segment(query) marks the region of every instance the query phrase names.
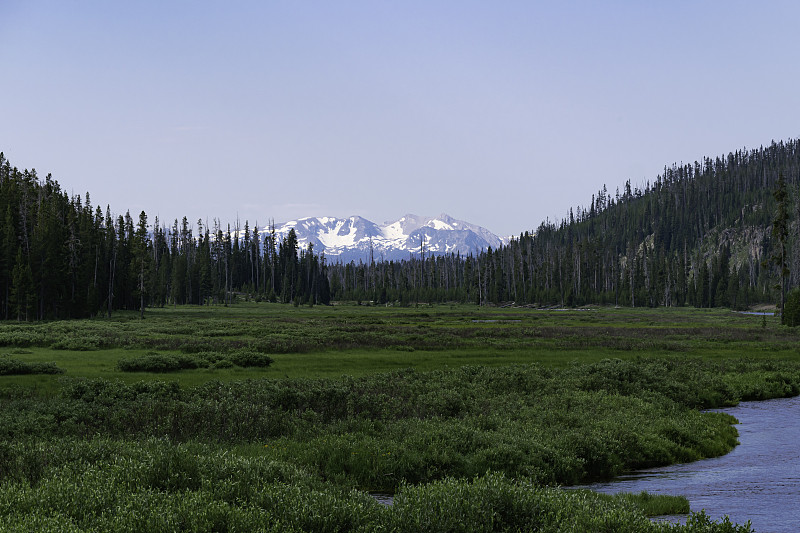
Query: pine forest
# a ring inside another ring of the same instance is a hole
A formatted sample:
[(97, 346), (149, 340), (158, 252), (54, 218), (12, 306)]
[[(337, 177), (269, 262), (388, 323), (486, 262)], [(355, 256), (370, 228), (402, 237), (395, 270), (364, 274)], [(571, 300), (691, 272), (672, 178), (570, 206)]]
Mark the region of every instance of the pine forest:
[(800, 284), (800, 141), (790, 140), (751, 150), (743, 149), (699, 162), (669, 165), (653, 181), (633, 186), (629, 180), (612, 192), (604, 184), (585, 207), (572, 208), (561, 221), (546, 221), (533, 231), (527, 231), (495, 250), (489, 249), (476, 256), (446, 255), (412, 256), (402, 261), (330, 263), (310, 246), (300, 250), (295, 232), (278, 239), (273, 226), (227, 225), (203, 222), (150, 220), (145, 212), (120, 215), (91, 203), (90, 195), (70, 197), (50, 174), (42, 180), (35, 170), (19, 170), (0, 152), (0, 314), (1, 319), (26, 321), (110, 315), (117, 309), (137, 310), (174, 304), (224, 305), (240, 297), (301, 305), (328, 304), (335, 301), (404, 305), (419, 303), (470, 302), (482, 305), (580, 306), (593, 304), (639, 307), (678, 306), (747, 308), (759, 303), (782, 304)]

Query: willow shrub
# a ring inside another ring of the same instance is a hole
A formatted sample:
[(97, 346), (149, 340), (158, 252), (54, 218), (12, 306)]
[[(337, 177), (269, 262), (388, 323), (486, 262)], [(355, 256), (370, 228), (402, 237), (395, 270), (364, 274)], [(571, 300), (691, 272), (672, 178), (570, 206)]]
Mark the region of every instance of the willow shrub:
[(191, 355), (182, 353), (174, 354), (164, 354), (152, 351), (140, 356), (122, 358), (117, 363), (117, 368), (123, 372), (145, 372), (164, 373), (190, 369), (205, 368), (211, 366), (216, 368), (236, 366), (243, 367), (267, 367), (274, 361), (271, 357), (265, 354), (249, 350), (241, 349), (228, 353), (212, 352), (199, 352)]
[(185, 354), (162, 354), (155, 352), (148, 352), (147, 354), (136, 357), (127, 357), (120, 359), (117, 363), (117, 368), (123, 372), (154, 372), (158, 373), (173, 372), (186, 369), (195, 369), (206, 365), (205, 361), (199, 359)]
[[(18, 457), (50, 450), (50, 459), (35, 482), (22, 476), (4, 477), (0, 485), (0, 527), (5, 531), (26, 531), (25, 527), (40, 531), (185, 531), (208, 532), (233, 531), (383, 531), (387, 532), (420, 531), (446, 532), (531, 531), (543, 532), (592, 531), (744, 533), (750, 529), (712, 521), (703, 515), (691, 516), (687, 526), (650, 523), (643, 509), (653, 498), (645, 495), (613, 496), (543, 487), (526, 480), (513, 480), (495, 472), (468, 479), (448, 478), (426, 484), (401, 486), (392, 507), (384, 507), (363, 492), (334, 485), (295, 465), (262, 457), (240, 457), (219, 446), (192, 444), (175, 445), (164, 440), (119, 442), (100, 439), (91, 441), (60, 441), (41, 446), (29, 443), (12, 443), (9, 451)], [(685, 510), (686, 502), (678, 502), (677, 510)], [(668, 510), (676, 511), (673, 501)]]
[(131, 384), (100, 380), (65, 380), (59, 398), (14, 397), (0, 399), (0, 435), (9, 438), (28, 435), (59, 437), (168, 438), (175, 442), (198, 441), (237, 444), (273, 444), (264, 453), (311, 467), (323, 475), (373, 489), (391, 490), (401, 482), (420, 483), (448, 477), (470, 477), (494, 470), (512, 477), (527, 477), (542, 483), (570, 484), (615, 476), (626, 470), (721, 455), (736, 445), (736, 433), (727, 414), (701, 412), (696, 408), (736, 403), (744, 392), (758, 390), (783, 396), (793, 392), (800, 381), (800, 372), (789, 364), (739, 362), (727, 369), (717, 364), (656, 359), (636, 362), (610, 361), (549, 371), (534, 365), (496, 368), (472, 367), (426, 373), (403, 371), (357, 379), (283, 380), (254, 380), (228, 383), (214, 382), (186, 390), (175, 383), (152, 381)]
[[(68, 530), (73, 523), (88, 531), (134, 531), (148, 523), (161, 530), (224, 531), (228, 530), (403, 531), (410, 524), (445, 524), (444, 531), (522, 530), (559, 531), (664, 531), (673, 526), (650, 525), (634, 502), (610, 502), (580, 493), (562, 493), (544, 485), (570, 484), (609, 477), (634, 468), (720, 455), (735, 446), (736, 433), (727, 414), (702, 412), (697, 408), (734, 404), (748, 394), (790, 395), (800, 384), (800, 364), (747, 359), (712, 363), (688, 358), (644, 358), (637, 361), (607, 361), (552, 370), (537, 366), (471, 367), (423, 373), (407, 370), (360, 378), (211, 382), (191, 389), (166, 381), (125, 382), (63, 378), (59, 396), (40, 396), (10, 392), (0, 396), (0, 528), (21, 530), (37, 521)], [(355, 488), (399, 492), (396, 506), (386, 510)], [(746, 531), (730, 524), (716, 524), (699, 515), (683, 531)]]
[[(297, 471), (297, 477), (283, 477), (288, 467), (261, 462), (255, 468), (252, 462), (231, 460), (222, 453), (196, 448), (190, 452), (205, 454), (189, 469), (196, 478), (191, 487), (180, 484), (162, 484), (157, 488), (145, 482), (153, 467), (141, 453), (155, 446), (151, 442), (138, 449), (129, 443), (119, 448), (120, 456), (95, 462), (77, 461), (55, 467), (35, 486), (7, 482), (0, 485), (0, 526), (5, 531), (24, 531), (26, 527), (41, 531), (184, 531), (207, 532), (232, 531), (283, 531), (486, 532), (493, 531), (542, 532), (666, 532), (747, 533), (749, 527), (711, 521), (704, 515), (692, 515), (687, 526), (653, 523), (647, 518), (636, 498), (616, 497), (584, 491), (572, 491), (543, 487), (521, 480), (510, 480), (499, 474), (489, 474), (471, 479), (445, 479), (428, 484), (401, 487), (392, 507), (383, 507), (364, 492), (339, 488)], [(217, 462), (228, 463), (223, 467), (208, 467)], [(234, 486), (243, 485), (240, 493)]]
[(7, 375), (45, 374), (61, 374), (65, 371), (60, 368), (53, 362), (28, 362), (6, 357), (0, 357), (0, 376)]

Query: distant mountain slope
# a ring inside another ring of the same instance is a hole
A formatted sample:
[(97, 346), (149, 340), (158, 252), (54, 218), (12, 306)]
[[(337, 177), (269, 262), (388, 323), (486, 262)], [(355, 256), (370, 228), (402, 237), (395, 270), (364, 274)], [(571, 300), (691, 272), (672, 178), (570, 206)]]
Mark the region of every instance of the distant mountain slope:
[(570, 305), (593, 303), (612, 303), (641, 306), (678, 305), (746, 307), (755, 303), (779, 300), (779, 270), (769, 261), (777, 254), (778, 244), (771, 230), (777, 206), (774, 196), (779, 177), (783, 174), (789, 193), (789, 235), (787, 240), (788, 288), (800, 286), (800, 141), (790, 140), (754, 150), (742, 150), (692, 163), (665, 167), (663, 173), (640, 189), (629, 183), (612, 195), (603, 187), (587, 207), (572, 211), (558, 224), (542, 224), (533, 235), (511, 243), (511, 249), (501, 251), (509, 257), (519, 257), (529, 268), (528, 272), (505, 273), (496, 296), (489, 294), (490, 299), (519, 299), (520, 289), (514, 290), (513, 281), (523, 277), (531, 282), (530, 290), (524, 293), (527, 300)]
[(324, 252), (330, 262), (370, 261), (370, 247), (375, 261), (407, 259), (413, 255), (420, 255), (423, 240), (425, 254), (437, 255), (459, 253), (463, 256), (471, 254), (475, 255), (491, 246), (494, 250), (503, 244), (503, 240), (485, 228), (441, 214), (437, 217), (425, 217), (408, 214), (398, 220), (380, 225), (357, 215), (348, 218), (318, 217), (309, 217), (287, 222), (276, 227), (276, 233), (283, 238), (294, 227), (300, 247), (305, 248), (311, 242), (316, 253)]
[(352, 274), (341, 268), (329, 269), (333, 299), (389, 301), (442, 301), (453, 300), (550, 306), (581, 306), (589, 304), (629, 306), (679, 306), (748, 308), (753, 305), (780, 301), (780, 270), (774, 261), (782, 246), (771, 230), (778, 206), (774, 193), (782, 175), (788, 192), (785, 258), (788, 274), (784, 279), (787, 290), (800, 286), (800, 140), (789, 140), (753, 150), (744, 149), (692, 163), (666, 166), (662, 174), (642, 185), (632, 186), (629, 181), (611, 193), (604, 185), (587, 206), (572, 210), (560, 221), (548, 221), (501, 246), (464, 262), (430, 260), (426, 265), (407, 264), (398, 269), (364, 267)]
[[(19, 171), (0, 155), (0, 319), (34, 320), (96, 316), (119, 309), (142, 310), (149, 305), (229, 303), (236, 292), (298, 304), (338, 301), (372, 301), (377, 303), (444, 302), (452, 301), (545, 306), (581, 306), (585, 305), (729, 307), (739, 309), (782, 300), (782, 289), (800, 288), (800, 140), (788, 140), (754, 150), (743, 150), (689, 164), (673, 165), (645, 185), (635, 188), (628, 182), (611, 194), (604, 186), (586, 207), (570, 211), (560, 222), (548, 222), (505, 243), (486, 229), (443, 215), (434, 218), (409, 215), (380, 226), (361, 217), (300, 219), (280, 226), (278, 241), (295, 229), (300, 242), (285, 241), (275, 250), (275, 240), (253, 239), (247, 221), (244, 232), (203, 227), (195, 237), (186, 218), (169, 228), (156, 222), (152, 227), (143, 211), (136, 222), (130, 214), (115, 216), (91, 205), (88, 198), (67, 195), (50, 175), (41, 181), (35, 171)], [(313, 244), (315, 254), (295, 253), (297, 245)], [(426, 261), (417, 261), (423, 241)], [(773, 222), (780, 221), (781, 232), (773, 232)]]

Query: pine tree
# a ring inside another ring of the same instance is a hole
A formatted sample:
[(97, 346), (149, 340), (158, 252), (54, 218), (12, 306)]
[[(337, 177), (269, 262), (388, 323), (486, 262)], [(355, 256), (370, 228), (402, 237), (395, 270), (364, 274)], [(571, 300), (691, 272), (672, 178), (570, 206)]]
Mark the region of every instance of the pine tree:
[(136, 293), (138, 294), (140, 318), (144, 319), (145, 301), (149, 281), (151, 257), (150, 250), (151, 245), (148, 231), (147, 216), (143, 210), (139, 216), (139, 220), (133, 237), (132, 250), (131, 272), (136, 279)]
[(289, 303), (294, 301), (298, 283), (299, 268), (298, 259), (298, 243), (296, 234), (294, 228), (292, 228), (279, 246), (278, 261), (282, 276), (281, 287), (281, 301), (284, 303)]
[(11, 311), (10, 296), (12, 288), (12, 275), (15, 262), (15, 258), (14, 251), (17, 246), (16, 241), (16, 234), (11, 209), (7, 209), (4, 217), (5, 221), (3, 227), (0, 243), (0, 279), (2, 294), (2, 305), (0, 309), (1, 316), (7, 321), (10, 317)]
[(107, 205), (105, 220), (105, 252), (106, 250), (105, 262), (108, 266), (107, 275), (107, 292), (106, 297), (107, 313), (107, 317), (111, 318), (114, 307), (114, 290), (116, 278), (117, 266), (117, 254), (118, 250), (116, 230), (110, 210), (110, 206)]
[(786, 251), (787, 240), (789, 233), (788, 228), (789, 224), (788, 209), (788, 194), (783, 172), (781, 170), (776, 188), (773, 195), (777, 203), (775, 217), (772, 223), (772, 235), (778, 240), (778, 248), (772, 257), (772, 262), (778, 265), (779, 271), (779, 277), (780, 281), (778, 287), (780, 294), (780, 300), (779, 304), (782, 323), (785, 323), (784, 318), (784, 312), (786, 293), (786, 280), (789, 274)]
[(35, 288), (30, 263), (22, 250), (21, 245), (17, 251), (12, 277), (11, 304), (13, 311), (16, 315), (18, 321), (27, 321), (32, 319), (36, 298)]

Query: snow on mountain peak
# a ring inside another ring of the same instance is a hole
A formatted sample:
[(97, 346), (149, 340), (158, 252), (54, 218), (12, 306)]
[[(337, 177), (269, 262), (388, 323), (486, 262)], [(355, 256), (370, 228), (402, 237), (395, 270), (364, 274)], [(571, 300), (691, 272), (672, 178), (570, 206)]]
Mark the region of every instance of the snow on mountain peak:
[(459, 253), (463, 255), (475, 254), (489, 247), (496, 248), (502, 244), (501, 239), (486, 229), (451, 217), (443, 212), (437, 217), (425, 217), (407, 214), (395, 221), (390, 221), (380, 225), (356, 215), (343, 219), (332, 217), (309, 217), (287, 222), (276, 228), (276, 233), (282, 238), (294, 227), (300, 247), (305, 247), (311, 242), (317, 252), (324, 252), (329, 259), (337, 262), (368, 261), (371, 251), (375, 259), (397, 260), (419, 255), (421, 243), (424, 237), (426, 254)]

